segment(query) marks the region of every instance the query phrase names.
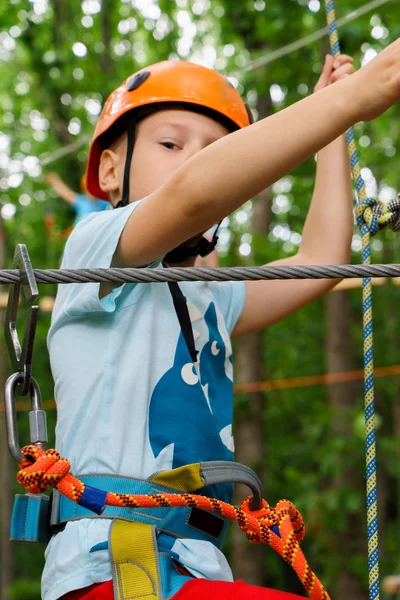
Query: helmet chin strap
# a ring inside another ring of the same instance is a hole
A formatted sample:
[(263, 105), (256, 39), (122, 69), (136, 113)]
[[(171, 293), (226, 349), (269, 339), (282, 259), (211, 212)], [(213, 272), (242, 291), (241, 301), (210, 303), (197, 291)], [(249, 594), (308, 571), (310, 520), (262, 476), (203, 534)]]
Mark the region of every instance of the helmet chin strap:
[[(210, 254), (214, 249), (218, 241), (218, 231), (220, 224), (218, 224), (210, 241), (203, 236), (195, 246), (191, 247), (185, 247), (181, 246), (174, 249), (167, 254), (164, 259), (168, 263), (177, 264), (199, 256), (204, 257)], [(135, 141), (135, 134), (136, 120), (134, 116), (128, 121), (127, 134), (127, 150), (124, 168), (122, 198), (114, 208), (126, 207), (129, 203), (130, 187), (130, 171)]]
[(165, 256), (164, 261), (168, 263), (177, 264), (186, 261), (186, 260), (195, 258), (198, 256), (204, 257), (210, 254), (216, 246), (218, 241), (218, 230), (221, 224), (218, 224), (210, 241), (203, 236), (195, 246), (189, 247), (180, 246), (172, 250)]
[(134, 116), (128, 121), (127, 134), (127, 150), (124, 169), (123, 184), (123, 189), (122, 198), (114, 208), (126, 207), (129, 203), (130, 187), (130, 170), (135, 140), (135, 132), (136, 120)]

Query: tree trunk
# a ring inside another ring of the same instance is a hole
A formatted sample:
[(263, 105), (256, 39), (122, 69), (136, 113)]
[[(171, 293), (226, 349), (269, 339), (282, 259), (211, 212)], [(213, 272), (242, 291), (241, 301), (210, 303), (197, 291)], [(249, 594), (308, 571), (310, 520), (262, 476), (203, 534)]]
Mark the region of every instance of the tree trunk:
[[(328, 294), (326, 298), (326, 352), (327, 372), (332, 373), (350, 370), (354, 368), (354, 356), (351, 337), (351, 316), (350, 295), (345, 291)], [(346, 524), (337, 541), (337, 545), (340, 550), (341, 560), (333, 596), (335, 598), (351, 598), (351, 600), (365, 600), (366, 592), (361, 586), (358, 577), (348, 570), (348, 565), (357, 553), (365, 554), (367, 545), (363, 512), (346, 514)], [(356, 385), (352, 383), (337, 383), (327, 387), (328, 396), (333, 415), (332, 428), (332, 434), (336, 437), (346, 441), (353, 437), (353, 416), (360, 394), (356, 394)], [(363, 478), (353, 464), (352, 457), (347, 454), (346, 462), (342, 453), (342, 469), (333, 483), (337, 489), (342, 487), (349, 489), (363, 485)]]
[[(252, 468), (261, 476), (262, 457), (264, 453), (262, 429), (262, 417), (265, 407), (265, 400), (262, 392), (256, 392), (249, 395), (247, 404), (242, 414), (238, 415), (238, 422), (235, 432), (236, 460)], [(251, 546), (243, 533), (238, 527), (234, 527), (232, 533), (232, 565), (235, 578), (243, 579), (247, 583), (257, 585), (263, 585), (263, 559), (266, 549), (261, 545)], [(263, 332), (241, 336), (235, 353), (236, 379), (239, 383), (262, 381), (265, 377), (263, 355)], [(253, 199), (253, 211), (251, 227), (251, 232), (258, 236), (266, 236), (269, 231), (271, 218), (272, 190), (268, 188)], [(259, 101), (257, 108), (261, 119), (271, 113), (271, 103), (269, 98)], [(240, 503), (249, 494), (249, 490), (243, 486), (238, 486), (236, 492), (236, 503)]]
[[(249, 395), (248, 402), (243, 415), (240, 415), (238, 425), (235, 432), (236, 460), (252, 468), (261, 476), (260, 464), (263, 454), (262, 424), (263, 404), (263, 392), (257, 392)], [(235, 579), (239, 578), (251, 584), (262, 585), (263, 559), (266, 550), (262, 544), (250, 545), (240, 528), (236, 526), (232, 530), (232, 565)], [(262, 334), (254, 333), (241, 338), (236, 353), (236, 370), (238, 374), (237, 379), (239, 383), (264, 380), (264, 373), (262, 357)], [(249, 493), (248, 489), (241, 485), (237, 486), (235, 503), (239, 504)]]
[[(393, 428), (393, 432), (394, 438), (397, 442), (397, 447), (400, 447), (400, 396), (396, 395), (393, 400), (393, 421), (394, 419)], [(397, 487), (396, 502), (398, 519), (398, 526), (400, 526), (400, 478), (397, 478)]]
[[(11, 513), (12, 497), (12, 475), (11, 460), (8, 448), (4, 414), (0, 412), (0, 479), (2, 487), (2, 493), (0, 497), (1, 523), (0, 542), (0, 596), (1, 600), (9, 600), (9, 595), (7, 591), (12, 582), (13, 576), (13, 554), (9, 540), (9, 530)], [(6, 374), (6, 350), (3, 333), (0, 333), (0, 405), (4, 407), (4, 394)], [(2, 221), (0, 219), (0, 269), (5, 268), (5, 261), (4, 234)], [(0, 308), (0, 332), (3, 332), (4, 326), (5, 310)]]
[[(13, 579), (14, 558), (13, 553), (9, 539), (9, 534), (11, 514), (12, 496), (12, 478), (11, 459), (8, 450), (4, 413), (0, 413), (0, 450), (1, 454), (0, 461), (0, 476), (2, 484), (2, 492), (0, 500), (1, 514), (0, 555), (0, 596), (1, 600), (9, 600), (10, 598), (8, 591)], [(2, 353), (0, 368), (1, 369), (0, 380), (0, 403), (4, 404), (4, 369), (3, 358), (4, 354)], [(0, 323), (0, 328), (3, 324), (4, 310), (1, 310)]]

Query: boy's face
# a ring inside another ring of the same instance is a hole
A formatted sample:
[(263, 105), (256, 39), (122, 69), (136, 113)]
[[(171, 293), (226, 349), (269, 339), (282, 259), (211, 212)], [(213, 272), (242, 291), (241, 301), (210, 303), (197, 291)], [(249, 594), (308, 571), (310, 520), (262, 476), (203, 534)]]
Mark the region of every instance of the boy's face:
[[(163, 185), (174, 172), (185, 162), (205, 147), (229, 133), (227, 129), (221, 124), (207, 116), (187, 110), (172, 109), (156, 112), (145, 118), (137, 125), (135, 135), (135, 143), (131, 166), (130, 179), (130, 203), (139, 200), (147, 196)], [(127, 137), (125, 133), (109, 150), (103, 153), (102, 160), (108, 152), (114, 153), (116, 160), (113, 160), (115, 172), (115, 189), (109, 190), (113, 204), (117, 203), (122, 195), (123, 175), (127, 144)]]

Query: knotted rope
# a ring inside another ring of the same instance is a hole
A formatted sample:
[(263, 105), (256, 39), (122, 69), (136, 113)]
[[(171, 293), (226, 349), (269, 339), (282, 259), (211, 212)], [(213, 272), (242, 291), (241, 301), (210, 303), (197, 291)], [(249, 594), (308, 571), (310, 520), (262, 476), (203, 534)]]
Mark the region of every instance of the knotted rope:
[[(370, 600), (379, 600), (380, 594), (379, 571), (378, 517), (377, 498), (376, 465), (375, 409), (374, 396), (373, 336), (372, 303), (372, 287), (370, 278), (364, 278), (363, 283), (363, 323), (364, 345), (364, 384), (365, 406), (366, 454), (366, 501), (367, 507), (368, 541), (369, 595)], [(367, 197), (365, 182), (362, 177), (353, 129), (347, 131), (346, 136), (353, 179), (356, 185), (357, 195), (356, 217), (362, 236), (362, 260), (364, 265), (371, 265), (370, 237), (376, 234), (378, 230), (388, 225), (395, 231), (400, 231), (399, 198), (385, 205), (379, 199)], [(335, 11), (334, 0), (325, 0), (326, 14), (330, 39), (331, 51), (334, 58), (340, 56), (340, 46)]]
[[(292, 566), (312, 600), (330, 600), (328, 593), (309, 566), (299, 545), (305, 534), (304, 523), (300, 513), (289, 500), (280, 500), (274, 509), (264, 499), (262, 509), (251, 511), (250, 506), (251, 497), (246, 498), (240, 508), (217, 499), (189, 493), (137, 494), (119, 494), (90, 488), (92, 495), (95, 491), (104, 499), (103, 506), (98, 512), (102, 512), (106, 505), (126, 508), (193, 507), (216, 513), (237, 522), (241, 529), (252, 543), (267, 543), (288, 563)], [(22, 448), (21, 452), (25, 458), (17, 475), (17, 481), (30, 493), (36, 494), (54, 488), (73, 502), (85, 506), (84, 496), (87, 485), (69, 473), (70, 465), (68, 460), (61, 457), (54, 448), (46, 451), (32, 445)]]
[(362, 232), (364, 228), (368, 228), (369, 235), (373, 236), (380, 230), (388, 226), (392, 230), (396, 232), (400, 230), (400, 196), (388, 203), (384, 203), (377, 198), (373, 197), (368, 197), (364, 199), (360, 199), (355, 209), (357, 224)]

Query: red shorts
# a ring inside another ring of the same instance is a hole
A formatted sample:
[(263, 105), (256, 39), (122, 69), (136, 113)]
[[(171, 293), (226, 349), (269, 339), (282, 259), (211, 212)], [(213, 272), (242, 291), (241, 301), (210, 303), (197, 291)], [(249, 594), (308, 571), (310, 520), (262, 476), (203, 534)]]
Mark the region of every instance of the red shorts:
[[(216, 581), (211, 581), (203, 579), (194, 579), (185, 583), (178, 593), (173, 596), (172, 600), (203, 600), (208, 597), (214, 599), (225, 600), (302, 600), (300, 596), (247, 584), (240, 580), (233, 583)], [(89, 587), (69, 593), (63, 596), (61, 600), (114, 600), (112, 580), (107, 582), (93, 585)]]

